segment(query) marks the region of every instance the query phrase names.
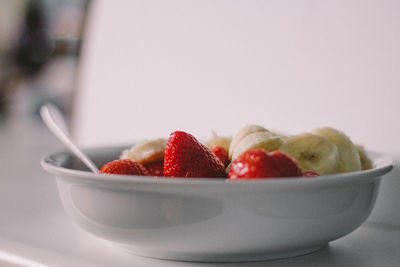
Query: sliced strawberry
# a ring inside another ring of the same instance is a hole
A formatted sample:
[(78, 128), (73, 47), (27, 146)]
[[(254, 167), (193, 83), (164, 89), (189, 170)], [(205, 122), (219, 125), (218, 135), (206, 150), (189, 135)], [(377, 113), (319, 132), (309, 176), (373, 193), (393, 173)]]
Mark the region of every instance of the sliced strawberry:
[(159, 160), (151, 162), (150, 162), (143, 164), (145, 168), (146, 168), (149, 173), (150, 176), (163, 176), (163, 174), (164, 160)]
[(177, 131), (170, 134), (165, 151), (164, 166), (163, 175), (169, 177), (200, 177), (204, 178), (213, 177), (225, 177), (225, 169), (224, 165), (212, 151), (204, 145), (199, 142), (196, 138), (189, 134), (181, 131)]
[(217, 146), (213, 148), (212, 147), (212, 152), (219, 158), (226, 168), (228, 166), (230, 162), (229, 157), (228, 151), (223, 147), (221, 146)]
[(141, 164), (128, 159), (118, 159), (120, 160), (115, 160), (107, 163), (100, 169), (100, 173), (105, 174), (112, 174), (131, 175), (139, 175), (148, 176), (149, 174), (145, 167)]
[(286, 154), (279, 151), (276, 151), (268, 153), (263, 149), (252, 149), (245, 152), (234, 161), (229, 172), (229, 179), (252, 179), (267, 178), (290, 177), (298, 177), (303, 175), (301, 169), (295, 160)]

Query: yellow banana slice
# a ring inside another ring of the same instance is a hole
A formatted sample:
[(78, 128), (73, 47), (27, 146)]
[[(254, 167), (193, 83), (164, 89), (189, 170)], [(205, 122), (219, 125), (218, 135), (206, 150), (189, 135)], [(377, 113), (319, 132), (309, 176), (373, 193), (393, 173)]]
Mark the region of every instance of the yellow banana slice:
[(321, 175), (335, 173), (337, 169), (339, 161), (339, 153), (337, 147), (325, 137), (308, 133), (307, 133), (289, 137), (279, 149), (281, 151), (293, 157), (299, 164), (303, 171), (314, 171)]
[(248, 124), (250, 125), (246, 125), (240, 129), (232, 139), (229, 149), (229, 158), (232, 159), (234, 149), (235, 151), (236, 149), (236, 147), (241, 140), (247, 136), (253, 133), (258, 132), (269, 132), (268, 130), (261, 126), (252, 124)]
[(229, 149), (232, 139), (231, 137), (223, 137), (219, 136), (214, 132), (213, 131), (213, 136), (206, 144), (207, 147), (211, 149), (215, 148), (213, 147), (221, 146), (225, 148), (227, 152)]
[(362, 145), (356, 145), (357, 150), (360, 157), (361, 165), (361, 169), (364, 170), (372, 169), (373, 167), (373, 163), (369, 158), (367, 155), (367, 153)]
[(357, 149), (350, 139), (350, 138), (346, 136), (343, 132), (337, 130), (329, 127), (321, 128), (312, 132), (315, 134), (323, 136), (327, 138), (334, 144), (337, 146), (339, 154), (339, 161), (336, 173), (342, 173), (356, 171), (361, 171), (361, 164), (360, 157), (358, 153)]
[(283, 144), (283, 140), (278, 136), (270, 132), (266, 131), (256, 132), (250, 134), (245, 137), (237, 144), (232, 152), (232, 161), (234, 160), (249, 149), (262, 148), (269, 152), (273, 151), (278, 150), (281, 145)]
[(139, 143), (135, 145), (131, 148), (123, 151), (119, 159), (130, 159), (136, 162), (143, 164), (154, 161), (164, 159), (165, 148), (167, 143), (167, 139), (160, 138), (153, 140), (147, 140)]

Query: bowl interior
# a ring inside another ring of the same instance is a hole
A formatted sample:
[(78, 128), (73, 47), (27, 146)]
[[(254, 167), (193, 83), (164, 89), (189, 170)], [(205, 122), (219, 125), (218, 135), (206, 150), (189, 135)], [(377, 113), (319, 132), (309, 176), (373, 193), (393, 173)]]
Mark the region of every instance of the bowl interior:
[[(42, 167), (52, 174), (66, 174), (75, 176), (86, 177), (103, 180), (130, 180), (129, 176), (125, 175), (95, 175), (76, 157), (68, 151), (61, 151), (42, 158)], [(314, 181), (323, 180), (325, 181), (340, 178), (345, 179), (349, 177), (356, 177), (360, 178), (364, 177), (381, 176), (388, 172), (392, 169), (393, 162), (391, 158), (374, 152), (367, 152), (374, 164), (374, 168), (369, 170), (362, 171), (322, 176), (311, 179), (300, 179), (303, 181)], [(119, 146), (115, 146), (90, 148), (84, 150), (97, 166), (99, 169), (106, 163), (113, 160), (118, 159), (122, 151), (130, 147), (129, 145), (123, 145)], [(183, 182), (183, 180), (193, 182), (219, 183), (226, 179), (214, 178), (191, 178), (189, 179), (157, 179), (157, 181), (162, 180), (166, 183), (166, 180), (177, 182)], [(289, 177), (290, 178), (268, 179), (262, 179), (252, 180), (251, 183), (273, 183), (297, 180)], [(247, 180), (242, 180), (241, 183), (247, 182)], [(137, 176), (134, 178), (141, 178)]]
[[(110, 161), (115, 160), (119, 158), (123, 150), (129, 148), (129, 146), (114, 146), (112, 147), (107, 147), (93, 148), (85, 149), (85, 151), (99, 169), (105, 164)], [(68, 152), (63, 151), (61, 152), (55, 153), (51, 155), (44, 159), (46, 162), (56, 166), (71, 170), (82, 171), (90, 171), (82, 161), (75, 156)]]

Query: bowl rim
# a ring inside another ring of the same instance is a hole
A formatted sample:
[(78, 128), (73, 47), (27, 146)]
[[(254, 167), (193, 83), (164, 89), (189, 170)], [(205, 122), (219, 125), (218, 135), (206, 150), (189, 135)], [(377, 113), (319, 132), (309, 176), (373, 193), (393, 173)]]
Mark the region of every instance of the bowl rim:
[[(67, 150), (62, 150), (44, 156), (41, 160), (41, 165), (44, 170), (57, 177), (69, 177), (89, 181), (116, 182), (126, 182), (131, 183), (140, 182), (145, 183), (178, 184), (207, 184), (211, 185), (226, 184), (240, 185), (241, 184), (283, 184), (288, 183), (293, 184), (304, 183), (329, 183), (341, 181), (355, 181), (360, 179), (364, 179), (368, 177), (379, 177), (389, 172), (393, 167), (393, 160), (391, 157), (374, 152), (368, 152), (376, 167), (372, 169), (338, 174), (324, 175), (316, 177), (299, 179), (299, 177), (284, 177), (264, 179), (246, 179), (230, 180), (226, 178), (188, 178), (178, 177), (180, 178), (165, 177), (125, 175), (99, 174), (95, 174), (89, 171), (76, 170), (63, 167), (66, 156), (74, 156)], [(86, 149), (83, 151), (90, 151), (104, 149), (112, 149), (123, 148), (123, 146), (100, 146)], [(64, 158), (64, 161), (59, 159)]]

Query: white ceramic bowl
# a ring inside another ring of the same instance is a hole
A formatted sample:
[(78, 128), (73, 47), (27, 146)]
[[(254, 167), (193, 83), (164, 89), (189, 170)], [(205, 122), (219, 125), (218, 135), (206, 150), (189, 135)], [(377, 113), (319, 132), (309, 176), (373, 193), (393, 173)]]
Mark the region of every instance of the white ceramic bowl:
[[(63, 205), (67, 213), (77, 224), (91, 233), (131, 253), (156, 258), (193, 261), (247, 261), (287, 257), (309, 253), (323, 247), (329, 242), (350, 233), (363, 223), (369, 215), (374, 205), (382, 175), (390, 171), (392, 167), (392, 159), (376, 154), (371, 154), (376, 167), (372, 170), (312, 178), (283, 178), (248, 181), (229, 181), (224, 179), (164, 178), (95, 174), (91, 173), (68, 152), (59, 152), (42, 159), (43, 168), (55, 176)], [(124, 147), (88, 149), (87, 152), (99, 167), (109, 161), (117, 158)]]

